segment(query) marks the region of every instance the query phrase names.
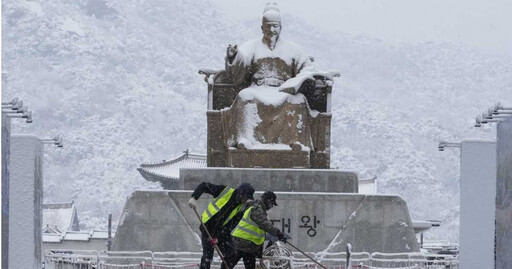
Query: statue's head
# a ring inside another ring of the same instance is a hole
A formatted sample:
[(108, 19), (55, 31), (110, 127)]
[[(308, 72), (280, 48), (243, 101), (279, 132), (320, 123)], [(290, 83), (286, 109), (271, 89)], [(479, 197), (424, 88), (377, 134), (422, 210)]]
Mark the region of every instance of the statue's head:
[(280, 11), (276, 3), (271, 3), (267, 3), (263, 12), (262, 25), (261, 27), (263, 35), (263, 40), (271, 50), (274, 48), (276, 43), (279, 38), (281, 30), (281, 22)]

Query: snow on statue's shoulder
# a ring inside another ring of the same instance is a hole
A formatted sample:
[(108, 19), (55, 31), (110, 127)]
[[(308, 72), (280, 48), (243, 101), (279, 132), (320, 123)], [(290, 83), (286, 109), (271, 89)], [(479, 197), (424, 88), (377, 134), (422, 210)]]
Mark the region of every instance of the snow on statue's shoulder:
[(276, 47), (273, 52), (280, 54), (284, 59), (282, 60), (290, 59), (294, 59), (299, 62), (304, 62), (309, 61), (309, 57), (308, 56), (303, 50), (300, 46), (295, 43), (285, 40), (279, 40), (277, 43)]
[(292, 42), (280, 39), (277, 43), (275, 49), (271, 50), (263, 43), (261, 39), (253, 39), (243, 43), (238, 47), (239, 59), (243, 61), (246, 65), (251, 63), (252, 59), (275, 58), (280, 58), (288, 64), (292, 64), (293, 61), (299, 62), (303, 62), (308, 61), (309, 57), (305, 54), (301, 47)]
[(248, 64), (252, 61), (254, 52), (259, 45), (260, 47), (261, 40), (257, 39), (252, 39), (243, 43), (239, 46), (238, 47), (238, 54), (237, 56), (241, 58), (242, 62), (247, 65)]

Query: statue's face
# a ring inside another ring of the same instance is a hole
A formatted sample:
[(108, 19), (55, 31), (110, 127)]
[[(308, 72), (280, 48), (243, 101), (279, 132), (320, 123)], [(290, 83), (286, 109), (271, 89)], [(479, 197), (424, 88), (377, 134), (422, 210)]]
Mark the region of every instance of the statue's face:
[(275, 42), (279, 37), (281, 30), (281, 24), (278, 22), (264, 22), (262, 26), (262, 30), (264, 37), (264, 39)]

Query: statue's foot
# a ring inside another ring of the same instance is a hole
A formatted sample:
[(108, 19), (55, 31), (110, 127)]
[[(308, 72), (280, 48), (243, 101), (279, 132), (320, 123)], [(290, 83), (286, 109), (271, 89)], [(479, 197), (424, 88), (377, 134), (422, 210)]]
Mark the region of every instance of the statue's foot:
[(238, 142), (236, 148), (242, 150), (247, 150), (247, 148), (243, 143), (239, 142), (239, 144)]
[(292, 151), (298, 151), (302, 150), (302, 147), (300, 143), (298, 142), (293, 142), (292, 144), (291, 142), (289, 146), (291, 147)]

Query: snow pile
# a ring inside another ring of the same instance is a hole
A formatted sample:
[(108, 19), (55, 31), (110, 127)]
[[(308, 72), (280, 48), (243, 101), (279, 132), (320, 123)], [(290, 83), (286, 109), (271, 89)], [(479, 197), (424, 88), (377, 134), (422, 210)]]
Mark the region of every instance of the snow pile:
[(43, 207), (43, 214), (42, 227), (46, 227), (48, 225), (52, 228), (56, 228), (60, 231), (64, 232), (72, 228), (72, 224), (74, 215), (74, 208), (71, 206), (65, 207), (67, 206), (55, 207), (49, 207), (45, 205), (47, 207)]

